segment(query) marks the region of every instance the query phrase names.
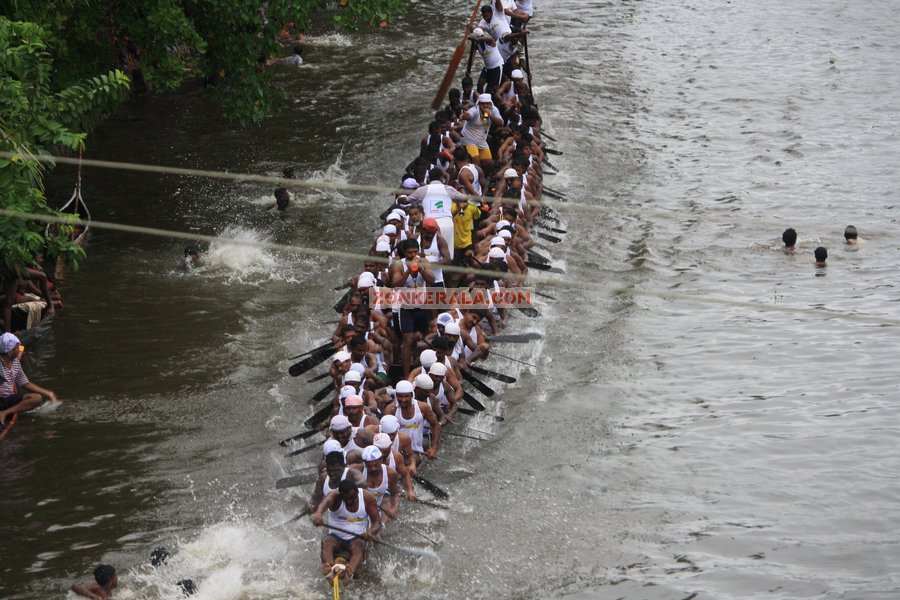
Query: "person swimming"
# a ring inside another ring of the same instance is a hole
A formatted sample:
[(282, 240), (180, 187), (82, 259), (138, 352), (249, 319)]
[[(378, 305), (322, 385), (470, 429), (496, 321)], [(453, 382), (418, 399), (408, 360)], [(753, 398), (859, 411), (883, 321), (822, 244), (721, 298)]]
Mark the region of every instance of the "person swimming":
[(824, 246), (820, 246), (815, 249), (814, 254), (816, 260), (815, 265), (817, 267), (827, 267), (826, 261), (828, 255), (827, 250)]
[(792, 252), (794, 251), (797, 239), (797, 232), (792, 228), (788, 228), (783, 232), (782, 236), (782, 240), (785, 246), (784, 249), (787, 252)]
[(71, 586), (70, 590), (80, 596), (95, 599), (105, 600), (111, 597), (113, 589), (117, 588), (118, 582), (116, 570), (112, 565), (104, 564), (100, 564), (94, 570), (95, 583), (91, 584), (75, 584)]
[(189, 271), (198, 266), (202, 259), (203, 253), (199, 246), (195, 244), (192, 244), (185, 247), (183, 253), (182, 266), (184, 270)]
[(858, 232), (856, 227), (852, 225), (848, 225), (845, 229), (844, 233), (845, 243), (848, 244), (857, 244), (859, 240), (858, 239)]

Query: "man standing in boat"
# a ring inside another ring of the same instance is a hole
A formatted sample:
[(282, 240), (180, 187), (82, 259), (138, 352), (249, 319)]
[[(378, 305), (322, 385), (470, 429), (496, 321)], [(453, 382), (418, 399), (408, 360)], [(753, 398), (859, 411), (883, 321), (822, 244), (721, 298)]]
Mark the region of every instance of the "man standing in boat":
[[(346, 584), (359, 571), (366, 557), (366, 542), (372, 541), (382, 527), (376, 500), (368, 491), (358, 488), (354, 482), (344, 479), (339, 485), (337, 491), (332, 491), (327, 495), (311, 518), (314, 525), (322, 527), (327, 510), (329, 528), (321, 543), (322, 573), (330, 579), (338, 575)], [(346, 567), (336, 562), (337, 557), (341, 557), (347, 562)]]
[[(429, 173), (429, 183), (416, 189), (408, 198), (421, 204), (425, 219), (432, 218), (437, 222), (441, 232), (441, 237), (445, 240), (452, 240), (454, 235), (454, 227), (452, 211), (452, 206), (454, 199), (465, 196), (452, 187), (444, 184), (445, 172), (438, 168), (432, 168)], [(453, 259), (453, 248), (449, 248), (450, 255), (449, 259)]]

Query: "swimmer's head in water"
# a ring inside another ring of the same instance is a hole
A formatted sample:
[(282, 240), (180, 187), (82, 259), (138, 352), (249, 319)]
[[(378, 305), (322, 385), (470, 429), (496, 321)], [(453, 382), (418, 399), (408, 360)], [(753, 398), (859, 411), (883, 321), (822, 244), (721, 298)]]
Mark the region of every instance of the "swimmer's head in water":
[(814, 254), (815, 258), (817, 262), (825, 262), (828, 256), (826, 247), (820, 246), (815, 249)]
[(844, 236), (846, 240), (856, 240), (858, 237), (858, 232), (856, 226), (850, 225), (846, 227), (844, 232)]
[(112, 589), (117, 582), (116, 574), (116, 570), (112, 565), (102, 564), (96, 567), (94, 571), (94, 577), (97, 584), (108, 589)]
[(796, 244), (797, 238), (797, 232), (792, 228), (788, 228), (783, 232), (782, 236), (782, 240), (787, 247), (792, 247)]
[(157, 567), (166, 563), (170, 555), (169, 551), (164, 547), (159, 547), (152, 552), (150, 556), (150, 562), (153, 567)]
[(283, 210), (287, 208), (290, 200), (290, 194), (287, 189), (283, 187), (275, 188), (274, 194), (276, 201), (276, 205), (279, 210)]
[(197, 592), (197, 587), (193, 580), (189, 579), (185, 579), (177, 582), (176, 585), (180, 588), (183, 595), (187, 596), (191, 596)]
[(283, 169), (282, 174), (284, 178), (291, 179), (295, 178), (296, 174), (295, 166), (288, 166)]

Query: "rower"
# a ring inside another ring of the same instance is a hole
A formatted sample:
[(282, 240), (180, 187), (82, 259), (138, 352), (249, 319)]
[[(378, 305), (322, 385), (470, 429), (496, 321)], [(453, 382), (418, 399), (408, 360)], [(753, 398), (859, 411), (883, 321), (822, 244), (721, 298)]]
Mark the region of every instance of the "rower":
[(393, 449), (399, 453), (411, 474), (415, 474), (417, 470), (416, 454), (413, 449), (412, 441), (408, 433), (401, 431), (399, 422), (394, 414), (385, 414), (380, 421), (380, 431), (391, 438)]
[(458, 405), (451, 391), (448, 394), (449, 386), (445, 380), (447, 369), (444, 364), (435, 362), (428, 370), (428, 376), (432, 379), (434, 386), (433, 395), (441, 409), (442, 417), (442, 423), (451, 422), (457, 411)]
[[(409, 381), (400, 381), (396, 389), (396, 401), (385, 407), (385, 413), (396, 416), (400, 426), (411, 438), (413, 451), (419, 456), (423, 454), (430, 459), (435, 459), (440, 445), (441, 433), (440, 423), (428, 403), (414, 400), (414, 387)], [(424, 425), (426, 421), (432, 426), (432, 441), (428, 450), (424, 450)]]
[[(359, 471), (349, 469), (342, 450), (333, 450), (325, 454), (325, 467), (319, 474), (306, 508), (310, 512), (316, 509), (320, 502), (339, 486), (342, 481), (348, 479), (355, 485), (363, 485), (363, 479)], [(332, 443), (328, 449), (334, 448)], [(335, 440), (328, 440), (327, 444)]]
[(402, 480), (406, 489), (407, 497), (410, 501), (416, 501), (417, 499), (414, 488), (411, 471), (408, 469), (402, 455), (393, 446), (393, 441), (388, 434), (383, 432), (375, 435), (373, 439), (373, 443), (382, 453), (381, 462), (397, 472), (398, 479)]
[[(357, 458), (362, 449), (354, 441), (354, 432), (351, 424), (346, 415), (335, 415), (331, 420), (329, 427), (332, 438), (338, 441), (341, 445), (342, 452), (347, 460), (347, 462), (353, 462), (351, 454), (355, 452)], [(348, 409), (345, 405), (345, 411)]]
[(445, 287), (442, 266), (452, 264), (452, 257), (449, 249), (448, 242), (439, 232), (439, 227), (437, 222), (434, 218), (428, 217), (423, 222), (419, 240), (423, 256), (431, 263), (434, 277), (434, 287)]
[[(454, 228), (452, 213), (452, 204), (454, 199), (464, 195), (444, 183), (445, 172), (438, 168), (432, 168), (429, 172), (430, 181), (427, 185), (419, 187), (408, 197), (412, 200), (421, 204), (423, 212), (425, 218), (434, 218), (439, 226), (442, 237), (446, 240), (453, 240)], [(450, 252), (449, 258), (453, 259), (452, 248), (448, 248)]]
[(344, 399), (344, 412), (351, 426), (351, 440), (356, 437), (359, 429), (371, 427), (376, 433), (379, 423), (378, 419), (364, 411), (364, 401), (361, 395), (353, 394)]
[(375, 499), (378, 506), (382, 510), (381, 523), (387, 523), (388, 518), (397, 519), (398, 508), (397, 472), (382, 461), (382, 451), (373, 444), (363, 449), (362, 458), (364, 463), (351, 467), (362, 472), (365, 488)]
[[(414, 378), (414, 400), (426, 403), (432, 408), (432, 410), (440, 422), (444, 416), (441, 410), (440, 403), (432, 393), (434, 386), (434, 382), (428, 374), (429, 373), (423, 371)], [(427, 422), (425, 424), (425, 437), (430, 437), (430, 428)]]
[[(366, 542), (372, 541), (380, 529), (381, 523), (375, 498), (368, 492), (358, 488), (352, 481), (344, 480), (339, 484), (338, 489), (327, 495), (310, 518), (315, 526), (323, 526), (326, 510), (330, 527), (321, 544), (322, 573), (330, 580), (339, 575), (346, 585), (361, 568), (366, 556)], [(347, 566), (336, 565), (335, 560), (339, 555), (348, 561)]]
[[(446, 339), (439, 335), (432, 338), (432, 348), (424, 350), (420, 355), (420, 362), (421, 366), (410, 373), (411, 381), (422, 372), (427, 373), (432, 365), (439, 361), (434, 348), (434, 340), (443, 340), (443, 343), (448, 343)], [(460, 379), (454, 371), (450, 370), (446, 375), (448, 384), (454, 397), (454, 401), (458, 402), (462, 399), (463, 391)], [(451, 367), (448, 364), (444, 366)]]

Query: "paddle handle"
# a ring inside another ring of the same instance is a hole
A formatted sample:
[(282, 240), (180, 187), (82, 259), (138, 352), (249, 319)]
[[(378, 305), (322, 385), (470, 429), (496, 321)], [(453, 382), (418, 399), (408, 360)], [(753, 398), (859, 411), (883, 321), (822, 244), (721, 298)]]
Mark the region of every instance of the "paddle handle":
[(447, 70), (437, 91), (431, 106), (433, 110), (437, 110), (442, 106), (445, 95), (449, 89), (465, 50), (465, 43), (469, 36), (475, 19), (481, 4), (482, 0), (478, 0), (470, 18), (463, 37), (454, 52)]

